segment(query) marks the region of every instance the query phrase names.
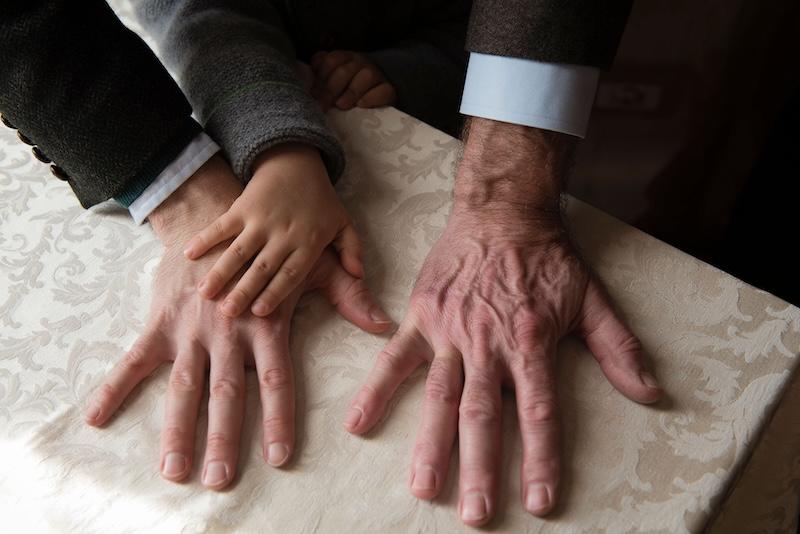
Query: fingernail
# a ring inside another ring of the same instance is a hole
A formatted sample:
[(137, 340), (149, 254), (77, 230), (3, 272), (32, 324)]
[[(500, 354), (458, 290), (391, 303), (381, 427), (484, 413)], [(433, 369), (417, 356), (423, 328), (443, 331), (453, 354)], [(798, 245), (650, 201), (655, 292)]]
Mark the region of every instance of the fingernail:
[(207, 486), (217, 486), (227, 481), (228, 475), (228, 471), (226, 465), (222, 462), (210, 462), (206, 467), (203, 479), (203, 484)]
[(234, 303), (230, 301), (226, 301), (223, 305), (222, 310), (226, 315), (236, 315), (237, 311), (237, 307)]
[(84, 419), (88, 422), (95, 422), (99, 418), (100, 412), (100, 408), (96, 405), (92, 404), (87, 411)]
[(266, 457), (268, 464), (275, 467), (282, 465), (288, 458), (289, 454), (289, 450), (287, 446), (281, 443), (272, 443), (268, 445)]
[(469, 521), (480, 521), (486, 518), (487, 514), (487, 507), (485, 498), (481, 493), (476, 492), (465, 494), (462, 504), (462, 513), (461, 511), (462, 520)]
[(190, 248), (188, 248), (184, 250), (183, 253), (185, 256), (185, 257), (190, 258), (192, 257), (192, 249)]
[(651, 388), (659, 388), (658, 382), (656, 380), (650, 373), (644, 371), (640, 373), (640, 378), (644, 384)]
[(185, 456), (179, 453), (171, 452), (165, 456), (163, 468), (162, 472), (165, 476), (169, 476), (173, 477), (181, 475), (185, 471), (187, 463)]
[(377, 323), (386, 324), (393, 322), (383, 310), (376, 306), (375, 306), (370, 309), (369, 315), (372, 321)]
[(430, 465), (424, 465), (416, 468), (412, 485), (412, 489), (426, 491), (435, 490), (436, 484), (436, 474)]
[(355, 429), (359, 423), (363, 415), (363, 411), (359, 408), (355, 407), (351, 407), (349, 411), (346, 418), (345, 423), (346, 428), (350, 430)]
[(208, 284), (207, 280), (203, 279), (199, 284), (198, 286), (198, 290), (204, 293), (208, 286)]
[(538, 483), (533, 483), (528, 486), (526, 497), (525, 506), (528, 511), (535, 514), (543, 512), (550, 508), (551, 502), (550, 494), (547, 487), (545, 485)]

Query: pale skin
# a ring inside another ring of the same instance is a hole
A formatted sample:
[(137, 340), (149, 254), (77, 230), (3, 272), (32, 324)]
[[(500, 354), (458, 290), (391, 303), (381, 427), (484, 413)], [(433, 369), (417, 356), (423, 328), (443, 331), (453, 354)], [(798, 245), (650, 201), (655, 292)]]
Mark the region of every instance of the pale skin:
[(212, 250), (201, 261), (191, 262), (182, 253), (188, 239), (231, 206), (241, 193), (241, 187), (224, 160), (215, 156), (149, 217), (152, 227), (165, 246), (165, 252), (155, 277), (150, 319), (144, 332), (111, 372), (89, 401), (85, 415), (87, 423), (94, 426), (105, 425), (134, 388), (163, 363), (173, 362), (168, 385), (164, 424), (162, 429), (159, 469), (164, 478), (174, 481), (185, 480), (193, 472), (196, 425), (203, 391), (208, 377), (208, 427), (205, 456), (198, 471), (203, 484), (211, 489), (223, 489), (235, 479), (244, 409), (245, 366), (255, 367), (258, 376), (263, 418), (263, 456), (267, 463), (276, 467), (286, 464), (294, 451), (294, 389), (289, 351), (289, 328), (295, 305), (303, 289), (322, 291), (344, 317), (366, 331), (377, 333), (389, 329), (390, 323), (378, 318), (385, 317), (362, 280), (349, 274), (341, 267), (335, 251), (325, 250), (303, 285), (292, 292), (268, 318), (259, 317), (247, 312), (234, 319), (221, 313), (219, 304), (231, 289), (229, 285), (213, 300), (203, 299), (196, 290), (197, 283), (221, 254), (221, 247)]
[(454, 440), (459, 438), (459, 514), (465, 524), (477, 526), (487, 523), (496, 513), (501, 447), (501, 388), (515, 391), (518, 422), (522, 439), (521, 500), (528, 513), (543, 517), (555, 507), (560, 483), (559, 422), (554, 368), (558, 341), (571, 332), (585, 341), (610, 383), (627, 398), (644, 404), (658, 401), (664, 393), (646, 368), (641, 344), (617, 313), (600, 282), (575, 254), (559, 216), (559, 199), (572, 141), (560, 134), (473, 117), (455, 183), (454, 208), (444, 232), (427, 257), (414, 288), (405, 317), (352, 402), (345, 421), (346, 430), (356, 434), (366, 433), (379, 421), (398, 386), (420, 365), (429, 364), (422, 418), (413, 450), (409, 478), (410, 492), (422, 499), (434, 499), (444, 487)]
[[(214, 299), (246, 264), (247, 270), (220, 305), (221, 312), (234, 318), (249, 308), (252, 314), (267, 317), (303, 282), (326, 246), (333, 244), (339, 254), (342, 265), (351, 275), (361, 278), (364, 274), (359, 236), (334, 190), (319, 151), (312, 146), (301, 143), (282, 143), (261, 153), (253, 165), (253, 174), (241, 196), (236, 199), (228, 210), (192, 238), (183, 253), (192, 261), (202, 257), (212, 248), (233, 239), (227, 249), (198, 283), (198, 292), (207, 299)], [(315, 81), (311, 91), (325, 110), (335, 104), (341, 110), (363, 107), (377, 107), (393, 104), (395, 97), (394, 89), (379, 69), (363, 55), (350, 51), (317, 52), (311, 61)]]
[(338, 252), (343, 266), (351, 275), (361, 278), (364, 274), (359, 237), (346, 210), (338, 199), (318, 150), (310, 145), (298, 143), (283, 143), (261, 153), (254, 163), (254, 173), (241, 195), (235, 200), (228, 210), (190, 240), (184, 251), (186, 257), (193, 260), (203, 257), (210, 249), (234, 239), (198, 284), (198, 292), (207, 299), (213, 299), (246, 266), (246, 271), (219, 305), (222, 313), (234, 318), (249, 308), (253, 314), (264, 317), (271, 313), (302, 284), (325, 248), (332, 244)]

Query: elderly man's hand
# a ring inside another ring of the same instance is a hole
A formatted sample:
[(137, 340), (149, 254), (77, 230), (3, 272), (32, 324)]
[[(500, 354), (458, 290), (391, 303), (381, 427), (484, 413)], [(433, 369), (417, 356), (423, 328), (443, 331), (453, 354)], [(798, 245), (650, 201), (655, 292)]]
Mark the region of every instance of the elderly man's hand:
[[(133, 388), (164, 363), (173, 362), (167, 393), (164, 427), (161, 436), (160, 471), (165, 478), (175, 481), (183, 480), (191, 473), (193, 463), (196, 425), (207, 369), (209, 373), (208, 427), (202, 481), (208, 488), (223, 489), (234, 479), (237, 465), (245, 396), (245, 365), (253, 365), (258, 373), (263, 417), (263, 456), (270, 465), (280, 466), (288, 460), (294, 449), (294, 389), (289, 351), (289, 330), (291, 318), (302, 288), (297, 290), (270, 316), (258, 317), (248, 313), (237, 318), (229, 318), (218, 309), (231, 285), (214, 300), (206, 300), (197, 293), (196, 286), (223, 250), (221, 246), (206, 258), (193, 262), (186, 260), (182, 251), (188, 239), (211, 220), (226, 210), (242, 189), (222, 159), (214, 158), (163, 204), (150, 218), (156, 232), (165, 244), (165, 252), (154, 279), (153, 296), (148, 326), (129, 352), (123, 357), (94, 395), (87, 408), (86, 421), (93, 426), (102, 425), (111, 417)], [(334, 252), (326, 250), (307, 279), (306, 289), (321, 289), (346, 318), (368, 332), (385, 331), (390, 325), (370, 318), (376, 306), (362, 280), (350, 276), (341, 267)]]
[[(524, 140), (501, 137), (509, 132), (484, 124), (468, 144), (457, 179), (454, 210), (443, 234), (429, 254), (416, 283), (405, 319), (378, 359), (364, 386), (353, 400), (344, 426), (353, 433), (365, 433), (377, 423), (399, 384), (419, 365), (430, 361), (422, 419), (412, 459), (410, 479), (411, 490), (418, 498), (431, 499), (443, 489), (456, 432), (460, 438), (459, 510), (464, 523), (482, 525), (495, 514), (501, 449), (501, 386), (515, 390), (523, 451), (521, 483), (523, 505), (534, 515), (545, 515), (555, 504), (560, 474), (559, 430), (555, 373), (556, 350), (559, 339), (572, 331), (585, 340), (609, 381), (627, 397), (646, 404), (658, 400), (662, 392), (651, 375), (644, 371), (641, 344), (614, 311), (602, 286), (573, 252), (558, 216), (558, 187), (534, 176), (515, 193), (515, 180), (503, 175), (503, 162), (481, 177), (482, 168), (474, 164), (477, 151), (508, 161), (515, 154), (499, 154), (488, 145), (498, 142), (501, 149), (520, 142), (517, 152), (525, 148)], [(525, 154), (535, 162), (536, 153)]]

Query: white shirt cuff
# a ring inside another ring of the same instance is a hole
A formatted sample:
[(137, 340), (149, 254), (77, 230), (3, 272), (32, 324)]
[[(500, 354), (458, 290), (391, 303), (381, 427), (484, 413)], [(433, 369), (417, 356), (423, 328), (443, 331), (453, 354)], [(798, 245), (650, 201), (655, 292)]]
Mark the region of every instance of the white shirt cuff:
[(194, 139), (158, 176), (129, 207), (129, 211), (136, 224), (142, 224), (153, 210), (158, 206), (193, 175), (196, 171), (214, 155), (221, 148), (207, 135), (201, 131)]
[(556, 131), (580, 137), (585, 137), (598, 82), (599, 69), (580, 65), (547, 63), (533, 60), (476, 53), (471, 52), (460, 110), (462, 114)]

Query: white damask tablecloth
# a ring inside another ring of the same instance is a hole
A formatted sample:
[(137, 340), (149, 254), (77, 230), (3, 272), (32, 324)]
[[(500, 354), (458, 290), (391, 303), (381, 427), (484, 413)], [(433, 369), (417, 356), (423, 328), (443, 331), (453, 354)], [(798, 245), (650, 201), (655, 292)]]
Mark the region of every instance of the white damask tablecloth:
[[(452, 532), (464, 529), (456, 515), (455, 475), (441, 497), (432, 503), (415, 500), (407, 489), (407, 468), (421, 405), (423, 373), (414, 374), (380, 428), (365, 439), (348, 435), (340, 425), (347, 405), (386, 339), (360, 332), (342, 319), (319, 297), (305, 297), (293, 325), (292, 353), (297, 372), (299, 437), (295, 463), (283, 470), (268, 468), (261, 459), (258, 390), (252, 375), (248, 376), (247, 415), (240, 476), (231, 490), (219, 494), (202, 488), (196, 474), (184, 485), (163, 481), (158, 472), (158, 444), (168, 369), (161, 369), (127, 402), (122, 413), (101, 431), (82, 424), (81, 412), (88, 395), (142, 329), (150, 297), (150, 279), (162, 250), (148, 226), (136, 227), (124, 210), (109, 204), (84, 212), (66, 185), (52, 177), (5, 128), (0, 135), (0, 531), (155, 532)], [(633, 404), (611, 388), (584, 346), (570, 339), (560, 345), (559, 365), (566, 473), (562, 503), (554, 516), (542, 521), (524, 513), (518, 498), (519, 443), (512, 400), (507, 398), (501, 510), (489, 529), (505, 532), (667, 531), (764, 532), (790, 531), (795, 527), (800, 486), (800, 383), (791, 384), (800, 351), (800, 310), (731, 277), (574, 199), (569, 199), (569, 221), (583, 254), (603, 279), (649, 353), (670, 400), (652, 408)], [(348, 171), (337, 187), (365, 237), (369, 283), (392, 315), (401, 319), (418, 268), (445, 224), (459, 142), (393, 109), (330, 114), (348, 153)]]

